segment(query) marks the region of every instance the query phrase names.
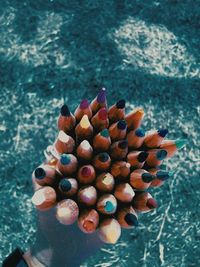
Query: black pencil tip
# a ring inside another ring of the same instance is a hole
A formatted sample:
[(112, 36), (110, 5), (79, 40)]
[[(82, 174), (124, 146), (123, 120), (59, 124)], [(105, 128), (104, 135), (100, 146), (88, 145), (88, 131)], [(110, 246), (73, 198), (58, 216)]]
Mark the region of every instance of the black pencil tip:
[(119, 109), (123, 109), (125, 107), (125, 103), (126, 103), (124, 99), (119, 100), (116, 104), (116, 107)]
[(127, 125), (125, 120), (119, 120), (117, 124), (118, 129), (123, 130), (125, 129)]
[(119, 142), (118, 145), (119, 148), (124, 149), (128, 147), (128, 141), (127, 140), (123, 140)]
[(102, 162), (106, 162), (109, 158), (109, 157), (108, 153), (104, 152), (102, 153), (100, 153), (98, 158), (100, 158), (98, 159)]
[(150, 183), (154, 178), (154, 176), (152, 174), (148, 173), (143, 173), (142, 176), (142, 180), (146, 183)]
[(60, 184), (59, 184), (62, 191), (64, 192), (68, 192), (71, 188), (72, 187), (70, 182), (66, 179), (62, 179), (60, 182)]
[(62, 116), (69, 116), (70, 115), (70, 111), (67, 105), (64, 105), (61, 107), (61, 111), (60, 112)]
[(127, 224), (131, 226), (138, 226), (138, 220), (136, 216), (135, 215), (131, 213), (127, 213), (124, 218)]
[(164, 138), (167, 134), (168, 132), (168, 130), (166, 129), (160, 129), (157, 131), (160, 136)]
[(40, 167), (38, 168), (36, 168), (34, 173), (36, 178), (39, 179), (43, 179), (46, 175), (46, 173), (44, 169)]
[(143, 151), (138, 155), (137, 160), (142, 163), (143, 162), (146, 160), (149, 154), (148, 152)]

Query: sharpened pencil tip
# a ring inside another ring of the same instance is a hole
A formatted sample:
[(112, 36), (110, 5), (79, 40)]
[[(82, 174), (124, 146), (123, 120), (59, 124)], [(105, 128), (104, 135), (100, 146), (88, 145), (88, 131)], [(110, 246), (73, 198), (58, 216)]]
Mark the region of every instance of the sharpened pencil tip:
[(63, 192), (68, 192), (72, 187), (71, 183), (66, 179), (62, 179), (60, 182), (60, 187)]
[(89, 103), (87, 99), (83, 99), (80, 104), (80, 108), (82, 109), (86, 109), (89, 105)]
[(91, 175), (91, 169), (88, 167), (86, 166), (82, 168), (81, 172), (83, 176), (87, 177)]
[(102, 153), (100, 153), (99, 156), (99, 160), (102, 162), (106, 162), (109, 158), (109, 157), (108, 153), (104, 152)]
[(149, 200), (148, 198), (146, 205), (149, 209), (153, 209), (157, 207), (157, 205), (156, 201), (152, 198), (150, 198)]
[(143, 129), (139, 128), (135, 131), (135, 135), (138, 137), (144, 137), (145, 135), (145, 131)]
[(123, 140), (118, 143), (118, 147), (121, 149), (126, 149), (128, 146), (128, 141), (127, 140)]
[(40, 167), (38, 169), (37, 167), (34, 173), (36, 178), (39, 179), (43, 179), (46, 175), (46, 173), (44, 169)]
[(129, 213), (125, 215), (124, 219), (128, 225), (133, 226), (138, 226), (138, 221), (137, 217), (133, 214), (131, 213)]
[(86, 129), (90, 126), (90, 122), (87, 115), (84, 115), (81, 120), (80, 122), (80, 126), (85, 129)]
[(162, 149), (160, 150), (156, 153), (156, 156), (158, 160), (162, 160), (166, 158), (167, 154), (167, 151)]
[(112, 202), (110, 201), (106, 201), (104, 208), (105, 208), (105, 211), (110, 212), (112, 212), (114, 210), (114, 206)]
[(157, 134), (164, 138), (167, 134), (168, 133), (168, 129), (159, 129), (157, 132), (159, 133)]
[(119, 100), (116, 104), (116, 107), (119, 109), (123, 109), (125, 107), (125, 103), (126, 103), (124, 99)]
[(109, 130), (107, 129), (103, 129), (100, 133), (101, 136), (105, 137), (109, 137)]
[(60, 110), (62, 116), (70, 116), (70, 111), (67, 105), (63, 105), (61, 108), (61, 112)]
[(166, 180), (173, 175), (173, 172), (170, 171), (170, 172), (160, 170), (160, 171), (157, 172), (156, 177), (158, 179), (163, 181)]
[(125, 120), (119, 120), (117, 124), (118, 129), (123, 130), (125, 129), (127, 125)]
[(148, 183), (150, 183), (154, 178), (154, 176), (152, 174), (148, 173), (144, 173), (143, 172), (142, 177), (143, 182)]
[(109, 117), (108, 116), (106, 108), (101, 108), (98, 113), (99, 119), (101, 120), (105, 120)]
[(178, 139), (180, 140), (176, 140), (175, 143), (176, 146), (178, 150), (182, 148), (186, 145), (187, 141), (186, 139)]
[(106, 90), (107, 89), (103, 88), (99, 91), (97, 98), (97, 102), (100, 103), (105, 103), (106, 99)]
[(70, 156), (66, 154), (62, 154), (60, 160), (61, 164), (66, 165), (68, 165), (71, 161), (71, 160)]
[(137, 159), (140, 163), (144, 162), (147, 158), (149, 154), (148, 152), (144, 151), (143, 151), (138, 155)]

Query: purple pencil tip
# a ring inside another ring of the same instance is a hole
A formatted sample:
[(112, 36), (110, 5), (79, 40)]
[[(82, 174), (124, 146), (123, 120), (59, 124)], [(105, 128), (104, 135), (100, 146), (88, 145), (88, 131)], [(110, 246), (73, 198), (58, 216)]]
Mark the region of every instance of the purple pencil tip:
[(106, 90), (107, 89), (103, 88), (99, 91), (97, 98), (97, 101), (100, 103), (105, 103), (106, 99)]
[(87, 99), (83, 99), (80, 104), (80, 108), (82, 109), (86, 109), (89, 105), (89, 103)]

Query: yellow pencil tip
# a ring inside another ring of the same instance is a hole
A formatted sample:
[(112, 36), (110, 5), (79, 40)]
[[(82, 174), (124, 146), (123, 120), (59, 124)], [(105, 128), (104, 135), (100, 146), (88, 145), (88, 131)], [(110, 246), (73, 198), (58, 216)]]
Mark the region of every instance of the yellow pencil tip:
[(112, 181), (112, 179), (110, 175), (106, 174), (103, 179), (103, 183), (106, 185), (109, 185)]
[(90, 123), (87, 115), (84, 115), (81, 120), (80, 123), (80, 125), (81, 127), (86, 129), (87, 128), (90, 126)]

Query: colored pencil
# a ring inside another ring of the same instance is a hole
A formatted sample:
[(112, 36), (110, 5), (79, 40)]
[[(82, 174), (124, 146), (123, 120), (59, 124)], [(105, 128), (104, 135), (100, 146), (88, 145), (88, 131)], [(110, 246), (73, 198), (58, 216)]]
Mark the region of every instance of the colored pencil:
[(56, 194), (55, 190), (51, 187), (49, 186), (44, 186), (35, 191), (35, 192), (31, 200), (32, 200), (32, 202), (36, 207), (37, 209), (42, 210), (47, 210), (55, 206), (56, 200)]
[(77, 219), (79, 214), (79, 209), (77, 204), (74, 200), (70, 199), (65, 199), (61, 201), (57, 204), (56, 216), (57, 220), (62, 224), (69, 225), (73, 224)]
[(105, 219), (100, 223), (99, 230), (99, 236), (102, 241), (109, 244), (115, 244), (118, 240), (120, 238), (121, 232), (121, 227), (117, 220), (113, 218), (107, 218), (109, 219)]
[(58, 129), (63, 131), (67, 133), (69, 133), (74, 127), (76, 123), (76, 120), (74, 116), (70, 111), (67, 105), (63, 105), (61, 108), (60, 112), (60, 116), (59, 116), (57, 124), (58, 124)]
[(102, 88), (99, 92), (96, 98), (91, 102), (90, 106), (93, 113), (94, 114), (101, 108), (105, 108), (103, 107), (107, 108), (106, 92), (106, 89), (104, 88)]
[(92, 159), (93, 153), (93, 149), (89, 142), (87, 140), (83, 140), (79, 145), (77, 148), (76, 152), (77, 154), (78, 159), (80, 159), (84, 161), (90, 161)]
[(124, 207), (122, 208), (118, 211), (116, 216), (118, 221), (122, 228), (126, 228), (127, 229), (132, 228), (136, 226), (138, 226), (138, 216), (136, 212), (135, 211), (132, 206), (127, 206), (129, 207)]
[(63, 178), (59, 183), (59, 190), (62, 194), (62, 195), (70, 197), (71, 196), (75, 195), (78, 189), (78, 184), (76, 179), (74, 178)]
[(79, 203), (84, 205), (87, 206), (92, 206), (96, 203), (97, 199), (97, 192), (94, 186), (89, 185), (87, 186), (81, 187), (81, 188), (78, 192), (78, 201)]
[(119, 121), (113, 124), (109, 127), (109, 133), (112, 141), (117, 141), (125, 138), (126, 136), (127, 129), (127, 125), (125, 120), (119, 120)]
[(132, 201), (135, 194), (134, 190), (133, 189), (130, 185), (129, 183), (122, 183), (118, 185), (115, 188), (114, 196), (119, 200), (122, 202), (126, 202), (128, 203)]
[(121, 141), (117, 141), (112, 144), (110, 148), (110, 155), (112, 159), (120, 160), (125, 159), (126, 156), (128, 152), (128, 144), (127, 140), (119, 140)]
[(47, 164), (43, 164), (39, 166), (39, 167), (35, 169), (32, 175), (32, 177), (36, 183), (37, 183), (42, 186), (47, 185), (53, 185), (56, 181), (56, 177), (58, 177), (58, 173), (55, 168), (56, 167)]
[(149, 155), (149, 153), (145, 151), (134, 151), (130, 152), (127, 156), (127, 162), (130, 163), (131, 167), (134, 168), (139, 168), (139, 169), (143, 167), (145, 162), (147, 159)]
[(97, 204), (97, 209), (100, 213), (105, 214), (114, 214), (116, 212), (117, 206), (117, 201), (115, 197), (111, 194), (106, 194), (102, 196), (98, 199)]
[(143, 143), (145, 136), (145, 131), (143, 129), (139, 128), (135, 130), (131, 130), (127, 135), (127, 139), (129, 148), (133, 149), (137, 149), (141, 147)]
[(75, 130), (76, 138), (76, 142), (79, 143), (84, 140), (90, 140), (93, 134), (93, 128), (89, 120), (87, 115), (84, 115), (81, 120), (79, 124), (76, 126)]
[(127, 124), (128, 129), (129, 131), (134, 129), (134, 130), (138, 128), (139, 128), (142, 122), (142, 120), (144, 116), (144, 110), (142, 108), (138, 108), (134, 110), (130, 113), (125, 116), (125, 120)]
[(90, 234), (95, 232), (98, 226), (99, 222), (99, 216), (98, 212), (94, 209), (87, 209), (89, 210), (85, 210), (81, 211), (80, 215), (78, 219), (78, 225), (80, 229), (82, 232)]
[(59, 131), (58, 137), (57, 138), (55, 142), (54, 141), (54, 146), (57, 152), (61, 154), (66, 153), (72, 153), (74, 150), (75, 146), (75, 142), (73, 138), (65, 133), (64, 131)]
[(151, 181), (150, 187), (158, 187), (164, 184), (164, 183), (168, 178), (172, 177), (173, 173), (172, 171), (166, 171), (159, 169), (153, 168), (155, 169), (151, 169), (147, 170), (150, 171), (148, 172), (155, 176), (155, 179)]
[(78, 181), (83, 184), (88, 184), (93, 182), (96, 177), (96, 173), (94, 167), (91, 165), (83, 165), (83, 166), (79, 168), (77, 176)]
[(110, 107), (108, 111), (108, 116), (111, 123), (113, 123), (119, 120), (124, 119), (125, 115), (125, 101), (126, 100), (122, 99), (120, 100), (115, 104)]
[(156, 208), (157, 206), (157, 204), (155, 200), (151, 195), (150, 193), (146, 192), (136, 192), (136, 194), (134, 198), (133, 197), (132, 205), (135, 210), (139, 212), (148, 212)]
[(168, 132), (168, 130), (166, 129), (161, 129), (157, 130), (154, 130), (147, 132), (145, 137), (144, 140), (144, 145), (148, 148), (155, 148), (159, 147), (162, 142), (167, 134)]
[(123, 180), (127, 178), (128, 177), (130, 173), (130, 169), (131, 165), (125, 161), (114, 161), (116, 162), (111, 165), (111, 173), (115, 178), (119, 179), (123, 179)]
[(75, 117), (77, 122), (79, 122), (85, 114), (86, 115), (87, 115), (89, 119), (92, 117), (92, 111), (89, 103), (87, 99), (83, 99), (80, 104), (75, 111), (74, 114)]
[(109, 123), (107, 110), (106, 108), (102, 108), (92, 117), (91, 121), (92, 125), (96, 131), (100, 131), (109, 126)]
[(101, 174), (97, 176), (95, 183), (96, 188), (100, 191), (105, 192), (109, 192), (113, 190), (115, 183), (114, 178), (111, 174), (107, 172), (107, 173), (104, 172), (102, 173)]
[(72, 154), (62, 154), (58, 162), (57, 163), (57, 169), (64, 175), (70, 175), (76, 172), (78, 163), (77, 158)]
[(111, 163), (111, 159), (108, 153), (104, 152), (97, 154), (94, 158), (93, 163), (96, 169), (103, 171), (107, 171), (109, 168)]
[(159, 148), (162, 149), (166, 150), (167, 152), (167, 158), (169, 158), (173, 157), (175, 153), (186, 145), (187, 141), (186, 139), (180, 139), (176, 140), (165, 140), (161, 143)]
[(145, 190), (150, 186), (152, 181), (153, 181), (155, 177), (150, 173), (146, 171), (143, 169), (135, 169), (130, 175), (130, 183), (133, 188), (141, 190)]
[(93, 146), (94, 150), (99, 151), (107, 151), (109, 148), (111, 144), (111, 138), (110, 138), (108, 129), (103, 129), (101, 132), (96, 135), (95, 136), (93, 140)]
[(149, 150), (148, 153), (149, 154), (146, 160), (146, 165), (147, 163), (148, 167), (155, 167), (160, 166), (165, 158), (167, 158), (167, 151), (163, 149), (151, 149), (153, 150)]

